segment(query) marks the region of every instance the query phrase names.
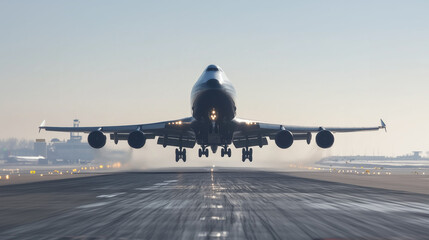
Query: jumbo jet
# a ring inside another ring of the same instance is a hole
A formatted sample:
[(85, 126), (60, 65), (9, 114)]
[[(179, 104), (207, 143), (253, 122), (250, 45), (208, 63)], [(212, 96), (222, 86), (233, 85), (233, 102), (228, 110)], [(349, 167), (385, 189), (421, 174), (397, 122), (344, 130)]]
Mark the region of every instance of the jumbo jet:
[(147, 139), (157, 139), (157, 143), (163, 147), (172, 146), (177, 147), (175, 151), (176, 161), (182, 160), (186, 163), (186, 148), (194, 148), (196, 144), (199, 145), (198, 157), (209, 157), (209, 147), (214, 154), (221, 147), (221, 157), (227, 156), (231, 157), (231, 146), (242, 149), (242, 161), (253, 161), (253, 154), (252, 147), (257, 146), (261, 148), (268, 144), (268, 139), (273, 140), (279, 148), (285, 149), (291, 147), (294, 141), (299, 141), (303, 140), (310, 144), (312, 137), (312, 133), (316, 133), (315, 140), (318, 146), (323, 149), (330, 148), (334, 142), (334, 132), (342, 132), (372, 131), (386, 128), (385, 123), (381, 120), (381, 126), (352, 128), (330, 127), (317, 126), (311, 127), (265, 123), (263, 122), (241, 119), (236, 116), (236, 91), (222, 69), (216, 65), (209, 65), (204, 71), (193, 87), (191, 94), (192, 117), (155, 123), (117, 126), (73, 127), (59, 127), (45, 126), (45, 121), (40, 125), (39, 130), (66, 132), (80, 132), (89, 133), (88, 142), (91, 147), (98, 149), (103, 147), (106, 142), (106, 134), (110, 134), (110, 138), (116, 144), (120, 141), (127, 141), (130, 147), (138, 149), (145, 145)]

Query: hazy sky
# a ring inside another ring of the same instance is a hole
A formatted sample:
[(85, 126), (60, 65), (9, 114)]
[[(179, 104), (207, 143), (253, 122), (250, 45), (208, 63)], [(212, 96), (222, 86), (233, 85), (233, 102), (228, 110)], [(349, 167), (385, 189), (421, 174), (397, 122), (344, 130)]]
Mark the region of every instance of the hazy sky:
[[(173, 119), (190, 116), (190, 89), (206, 66), (213, 63), (221, 66), (235, 86), (238, 94), (237, 112), (240, 117), (285, 124), (327, 126), (371, 126), (379, 124), (379, 118), (383, 118), (388, 125), (388, 132), (336, 134), (336, 142), (329, 154), (403, 154), (413, 150), (429, 151), (429, 95), (429, 1), (237, 1), (4, 1), (0, 2), (0, 127), (0, 138), (67, 138), (68, 134), (39, 132), (37, 127), (45, 118), (49, 125), (71, 125), (73, 118), (80, 118), (81, 125), (132, 124)], [(305, 152), (298, 142), (298, 148)]]

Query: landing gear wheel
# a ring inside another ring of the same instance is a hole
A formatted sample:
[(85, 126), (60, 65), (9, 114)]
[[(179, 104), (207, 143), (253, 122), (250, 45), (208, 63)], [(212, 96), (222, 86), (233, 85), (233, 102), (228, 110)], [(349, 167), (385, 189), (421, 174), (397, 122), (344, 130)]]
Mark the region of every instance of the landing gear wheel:
[(198, 156), (201, 158), (203, 154), (202, 150), (200, 148), (198, 151)]
[(228, 148), (228, 145), (224, 145), (224, 146), (221, 150), (221, 157), (224, 157), (226, 155), (229, 157), (231, 157), (231, 150), (232, 149)]
[(253, 150), (251, 147), (248, 152), (248, 158), (251, 163), (253, 160)]
[(204, 151), (204, 155), (207, 157), (209, 157), (209, 153), (208, 149), (205, 149)]
[(182, 158), (183, 162), (186, 162), (186, 149), (183, 149), (182, 152)]
[(178, 162), (180, 158), (179, 150), (177, 148), (175, 151), (175, 161)]
[(184, 161), (182, 162), (186, 162), (186, 149), (180, 150), (182, 149), (176, 149), (175, 152), (176, 157), (175, 159), (177, 163), (181, 158)]
[(252, 148), (248, 149), (250, 148), (243, 148), (242, 151), (242, 160), (244, 163), (246, 159), (249, 159), (250, 162), (254, 161), (253, 160), (253, 152)]

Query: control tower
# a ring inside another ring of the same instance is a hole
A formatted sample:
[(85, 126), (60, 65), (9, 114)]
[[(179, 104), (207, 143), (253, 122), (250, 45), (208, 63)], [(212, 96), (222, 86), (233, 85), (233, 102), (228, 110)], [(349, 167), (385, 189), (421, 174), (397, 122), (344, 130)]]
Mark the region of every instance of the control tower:
[[(80, 143), (82, 139), (82, 135), (81, 137), (78, 132), (70, 132), (70, 138), (69, 142), (78, 142)], [(79, 127), (80, 121), (78, 119), (74, 119), (73, 122), (73, 127)]]

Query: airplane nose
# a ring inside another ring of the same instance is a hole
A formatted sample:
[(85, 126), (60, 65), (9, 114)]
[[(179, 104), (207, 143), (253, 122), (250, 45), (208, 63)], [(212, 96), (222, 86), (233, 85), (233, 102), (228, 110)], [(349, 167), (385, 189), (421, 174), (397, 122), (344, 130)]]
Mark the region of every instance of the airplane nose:
[(207, 81), (206, 84), (211, 88), (219, 88), (221, 85), (219, 81), (220, 80), (215, 79), (211, 79)]

